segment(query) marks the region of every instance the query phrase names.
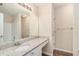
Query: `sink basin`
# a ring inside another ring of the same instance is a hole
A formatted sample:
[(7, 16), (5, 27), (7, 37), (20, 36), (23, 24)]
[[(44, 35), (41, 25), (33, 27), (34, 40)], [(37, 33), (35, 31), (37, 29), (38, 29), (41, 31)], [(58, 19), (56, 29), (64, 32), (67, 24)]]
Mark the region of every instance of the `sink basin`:
[(22, 46), (18, 47), (15, 51), (19, 52), (27, 50), (30, 46), (26, 45), (27, 46)]
[(20, 45), (22, 46), (30, 46), (30, 44), (24, 43), (22, 44)]

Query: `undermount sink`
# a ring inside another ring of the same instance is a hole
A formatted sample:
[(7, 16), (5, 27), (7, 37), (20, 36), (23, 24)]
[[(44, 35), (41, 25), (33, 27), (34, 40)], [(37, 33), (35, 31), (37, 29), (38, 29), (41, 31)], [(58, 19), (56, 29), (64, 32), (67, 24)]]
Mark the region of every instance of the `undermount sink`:
[(22, 46), (30, 46), (30, 44), (24, 43), (22, 44), (20, 45)]
[(24, 46), (22, 46), (18, 47), (15, 51), (19, 52), (27, 50), (30, 46), (28, 45)]

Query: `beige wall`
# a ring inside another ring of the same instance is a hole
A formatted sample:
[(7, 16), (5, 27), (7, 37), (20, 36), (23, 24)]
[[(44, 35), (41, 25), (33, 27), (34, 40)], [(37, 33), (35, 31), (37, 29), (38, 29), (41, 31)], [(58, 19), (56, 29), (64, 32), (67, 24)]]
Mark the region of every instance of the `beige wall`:
[(73, 25), (73, 4), (69, 4), (65, 5), (61, 7), (55, 9), (55, 15), (56, 29), (56, 40), (55, 45), (56, 43), (56, 48), (68, 51), (71, 51), (72, 53), (73, 49), (73, 29), (72, 31)]
[(7, 23), (12, 23), (13, 19), (11, 15), (7, 14), (4, 13), (4, 22)]
[(29, 17), (28, 16), (29, 26), (29, 35), (32, 36), (30, 35), (37, 36), (38, 36), (38, 6), (37, 8), (34, 4), (30, 4), (31, 8), (32, 6), (32, 11)]
[(53, 54), (53, 46), (54, 48), (53, 43), (54, 38), (53, 33), (54, 29), (54, 25), (53, 21), (54, 23), (53, 19), (54, 15), (53, 9), (53, 5), (51, 4), (45, 3), (47, 4), (41, 4), (41, 6), (39, 6), (39, 36), (47, 36), (49, 38), (49, 42), (46, 47), (43, 48), (43, 52), (48, 54), (51, 55)]
[(27, 19), (27, 15), (26, 17), (21, 17), (21, 37), (24, 38), (28, 37), (29, 35), (29, 25), (27, 24), (29, 24)]

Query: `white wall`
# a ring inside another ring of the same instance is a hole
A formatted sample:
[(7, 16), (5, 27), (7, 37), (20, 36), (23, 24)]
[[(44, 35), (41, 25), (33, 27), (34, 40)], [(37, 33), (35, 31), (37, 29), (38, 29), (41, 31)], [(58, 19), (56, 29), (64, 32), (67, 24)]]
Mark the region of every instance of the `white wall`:
[(32, 8), (32, 12), (31, 13), (29, 17), (28, 15), (29, 27), (29, 35), (32, 36), (30, 35), (37, 36), (38, 36), (38, 6), (37, 8), (34, 4), (30, 4), (31, 8)]
[(21, 39), (21, 14), (17, 14), (13, 16), (13, 19), (12, 24), (13, 22), (12, 27), (12, 35), (14, 39), (14, 36), (16, 40)]
[[(3, 31), (4, 21), (4, 14), (2, 13), (0, 13), (0, 36), (3, 35)], [(0, 37), (0, 42), (4, 40), (2, 39), (4, 38)]]
[(53, 5), (51, 4), (46, 4), (48, 3), (44, 4), (43, 3), (40, 7), (39, 5), (39, 36), (47, 36), (49, 38), (49, 42), (45, 48), (44, 46), (43, 52), (48, 54), (51, 55), (53, 54), (53, 46), (54, 48), (53, 44), (54, 36), (53, 37), (54, 33), (53, 30), (54, 32), (54, 25), (53, 21), (54, 23), (53, 19), (54, 15), (53, 9)]
[(74, 29), (73, 34), (74, 32), (73, 37), (73, 49), (74, 55), (78, 55), (79, 57), (79, 51), (78, 53), (79, 49), (79, 4), (77, 3), (75, 4), (74, 5)]
[(7, 14), (4, 13), (4, 33), (3, 31), (4, 35), (4, 41), (6, 42), (7, 41), (11, 41), (12, 39), (12, 21), (13, 19), (11, 15)]
[(73, 32), (72, 27), (73, 29), (73, 4), (67, 4), (63, 6), (58, 8), (55, 8), (55, 15), (56, 29), (56, 43), (55, 41), (56, 47), (54, 48), (56, 48), (68, 51), (73, 52)]

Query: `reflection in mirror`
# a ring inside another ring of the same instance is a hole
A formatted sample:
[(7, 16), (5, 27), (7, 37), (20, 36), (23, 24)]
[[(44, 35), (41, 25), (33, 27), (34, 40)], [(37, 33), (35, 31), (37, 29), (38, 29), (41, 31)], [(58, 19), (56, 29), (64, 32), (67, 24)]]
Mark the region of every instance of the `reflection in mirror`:
[(13, 4), (9, 3), (11, 4), (7, 3), (2, 3), (4, 4), (0, 5), (0, 42), (4, 43), (7, 42), (12, 42), (22, 39), (29, 37), (32, 35), (35, 35), (33, 36), (37, 35), (38, 37), (37, 33), (38, 35), (38, 24), (37, 26), (38, 23), (37, 16), (34, 16), (32, 12), (34, 11), (30, 11), (24, 8), (16, 3), (11, 3)]
[(24, 15), (22, 16), (21, 17), (21, 38), (25, 38), (29, 36), (29, 25), (28, 20), (28, 16)]
[(3, 13), (0, 13), (0, 44), (3, 40)]
[(12, 24), (13, 18), (10, 14), (2, 13), (4, 14), (3, 18), (4, 17), (3, 19), (4, 23), (3, 21), (4, 28), (3, 32), (4, 34), (4, 38), (3, 36), (4, 41), (11, 41), (12, 39)]

